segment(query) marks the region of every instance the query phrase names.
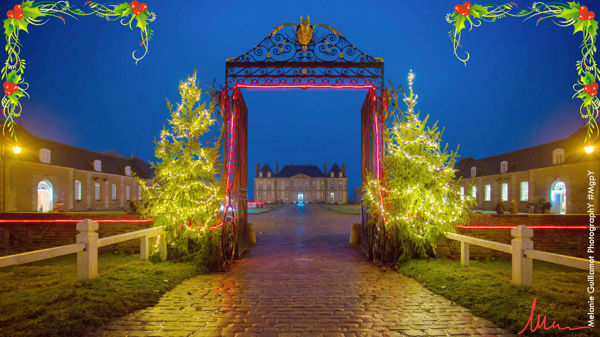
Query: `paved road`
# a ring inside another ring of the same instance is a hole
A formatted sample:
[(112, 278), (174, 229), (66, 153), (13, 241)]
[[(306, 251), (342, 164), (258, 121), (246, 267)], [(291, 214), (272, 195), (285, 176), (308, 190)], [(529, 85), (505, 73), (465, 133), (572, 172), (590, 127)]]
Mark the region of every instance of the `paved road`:
[(348, 241), (351, 224), (361, 221), (358, 216), (342, 215), (311, 204), (301, 208), (289, 205), (264, 214), (250, 215), (250, 222), (254, 224), (258, 242), (243, 259), (237, 262), (230, 272), (198, 276), (185, 281), (163, 296), (157, 305), (131, 314), (108, 325), (94, 336), (347, 336), (499, 336), (504, 333), (487, 321), (474, 316), (467, 310), (427, 290), (414, 280), (391, 271), (382, 272), (366, 261), (358, 249), (348, 247)]

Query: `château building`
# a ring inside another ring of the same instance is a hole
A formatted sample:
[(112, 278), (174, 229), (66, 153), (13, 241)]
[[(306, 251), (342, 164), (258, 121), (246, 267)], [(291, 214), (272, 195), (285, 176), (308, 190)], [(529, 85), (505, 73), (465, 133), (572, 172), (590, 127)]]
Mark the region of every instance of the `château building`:
[(281, 202), (284, 203), (326, 203), (347, 204), (347, 187), (346, 164), (342, 163), (342, 169), (335, 163), (329, 171), (325, 162), (322, 172), (316, 165), (287, 165), (283, 167), (281, 171), (278, 171), (278, 164), (275, 163), (273, 171), (268, 164), (264, 164), (261, 168), (257, 162), (256, 169), (256, 175), (254, 179), (254, 200), (258, 202), (271, 203)]
[(18, 141), (14, 143), (6, 139), (1, 139), (0, 166), (0, 200), (1, 212), (34, 212), (107, 210), (128, 209), (131, 201), (140, 199), (140, 188), (134, 179), (134, 175), (150, 183), (153, 176), (152, 168), (141, 159), (133, 157), (127, 158), (117, 153), (100, 153), (36, 137), (21, 126), (15, 125)]
[[(585, 139), (587, 126), (574, 133), (568, 138), (511, 152), (480, 159), (469, 157), (460, 160), (455, 166), (459, 180), (461, 194), (468, 194), (475, 198), (477, 204), (474, 209), (495, 212), (497, 203), (502, 199), (507, 213), (511, 211), (514, 199), (520, 212), (565, 214), (587, 213), (588, 202), (595, 205), (594, 211), (598, 212), (598, 186), (593, 187), (593, 199), (588, 198), (588, 189), (590, 185), (590, 175), (599, 180), (600, 157), (598, 153), (600, 149), (586, 146)], [(541, 208), (543, 202), (550, 205), (549, 209)]]

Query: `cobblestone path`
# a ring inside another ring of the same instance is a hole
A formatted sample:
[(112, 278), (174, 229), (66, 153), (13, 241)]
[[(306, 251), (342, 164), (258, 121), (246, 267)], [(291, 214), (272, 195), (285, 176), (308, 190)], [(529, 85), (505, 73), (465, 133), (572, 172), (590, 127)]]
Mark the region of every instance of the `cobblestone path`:
[(230, 272), (198, 276), (185, 281), (163, 296), (157, 305), (131, 314), (107, 325), (93, 336), (340, 336), (509, 336), (489, 322), (475, 316), (465, 309), (427, 290), (414, 280), (392, 271), (382, 272), (366, 261), (359, 250), (347, 246), (351, 224), (360, 221), (358, 216), (341, 215), (311, 204), (301, 208), (291, 205), (263, 214), (250, 216), (250, 222), (254, 224), (258, 242), (244, 258), (236, 263)]

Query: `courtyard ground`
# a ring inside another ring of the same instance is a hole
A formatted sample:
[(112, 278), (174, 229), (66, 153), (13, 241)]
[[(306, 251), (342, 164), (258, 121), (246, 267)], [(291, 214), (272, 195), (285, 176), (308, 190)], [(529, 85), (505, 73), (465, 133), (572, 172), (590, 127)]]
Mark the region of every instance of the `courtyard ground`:
[(344, 336), (438, 336), (454, 335), (503, 336), (507, 333), (487, 320), (475, 316), (468, 310), (428, 290), (412, 278), (391, 271), (382, 272), (366, 260), (359, 250), (348, 245), (351, 224), (359, 222), (359, 216), (339, 214), (315, 205), (287, 205), (267, 213), (249, 216), (257, 234), (257, 243), (242, 260), (236, 262), (230, 272), (196, 276), (186, 280), (162, 297), (158, 304), (118, 319), (96, 332), (93, 336)]

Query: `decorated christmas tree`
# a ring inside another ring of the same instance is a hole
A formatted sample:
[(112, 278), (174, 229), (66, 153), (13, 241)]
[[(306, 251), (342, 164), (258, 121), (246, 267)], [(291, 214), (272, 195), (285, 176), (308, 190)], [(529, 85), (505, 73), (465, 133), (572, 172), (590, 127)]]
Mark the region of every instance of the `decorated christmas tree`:
[(455, 182), (455, 168), (456, 152), (447, 152), (447, 146), (441, 148), (441, 137), (443, 132), (436, 123), (427, 127), (428, 115), (422, 121), (414, 110), (418, 97), (413, 91), (414, 74), (410, 71), (408, 78), (410, 95), (404, 95), (403, 102), (407, 107), (406, 111), (402, 111), (398, 92), (392, 88), (387, 92), (390, 99), (390, 109), (393, 120), (391, 127), (385, 133), (385, 152), (383, 162), (383, 177), (380, 183), (373, 175), (367, 180), (365, 201), (371, 213), (377, 215), (376, 219), (385, 219), (385, 228), (391, 239), (387, 245), (389, 251), (397, 252), (394, 257), (400, 261), (413, 257), (434, 255), (434, 244), (444, 237), (445, 232), (454, 231), (455, 225), (462, 223), (468, 215), (467, 211), (473, 202), (470, 197), (460, 195), (458, 186)]
[(176, 108), (167, 100), (167, 104), (171, 117), (168, 121), (168, 128), (163, 128), (159, 141), (155, 141), (155, 155), (159, 162), (152, 164), (155, 175), (152, 185), (146, 185), (143, 181), (138, 180), (142, 188), (142, 203), (139, 207), (140, 214), (155, 219), (155, 226), (163, 226), (166, 230), (171, 256), (189, 256), (193, 259), (200, 259), (199, 264), (207, 266), (212, 263), (210, 255), (214, 255), (218, 235), (213, 230), (220, 220), (219, 213), (219, 206), (223, 197), (222, 186), (217, 176), (221, 172), (217, 141), (211, 135), (216, 123), (214, 99), (206, 108), (206, 103), (201, 102), (202, 89), (198, 87), (195, 70), (193, 75), (178, 85), (181, 101)]

